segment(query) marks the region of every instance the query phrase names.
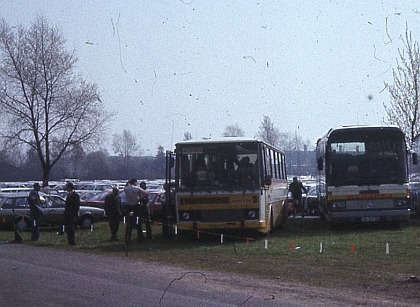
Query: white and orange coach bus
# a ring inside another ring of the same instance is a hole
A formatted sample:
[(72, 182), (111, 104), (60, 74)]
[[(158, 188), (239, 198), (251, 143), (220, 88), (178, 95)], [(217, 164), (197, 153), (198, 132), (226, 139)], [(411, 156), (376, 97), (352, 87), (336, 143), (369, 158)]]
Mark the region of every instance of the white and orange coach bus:
[(285, 153), (261, 140), (233, 137), (226, 137), (219, 139), (181, 141), (176, 144), (174, 152), (167, 151), (167, 161), (172, 159), (172, 163), (167, 163), (171, 169), (175, 168), (174, 172), (166, 170), (168, 174), (174, 173), (174, 201), (177, 228), (183, 230), (238, 229), (253, 229), (266, 233), (285, 222), (287, 215), (287, 181)]
[[(323, 217), (333, 224), (344, 222), (375, 222), (380, 221), (400, 223), (398, 222), (408, 221), (410, 215), (409, 202), (410, 193), (408, 177), (408, 154), (404, 133), (396, 126), (346, 126), (334, 129), (330, 129), (326, 135), (318, 140), (316, 150), (318, 169), (317, 187), (321, 217)], [(413, 154), (413, 164), (417, 164), (417, 155)]]

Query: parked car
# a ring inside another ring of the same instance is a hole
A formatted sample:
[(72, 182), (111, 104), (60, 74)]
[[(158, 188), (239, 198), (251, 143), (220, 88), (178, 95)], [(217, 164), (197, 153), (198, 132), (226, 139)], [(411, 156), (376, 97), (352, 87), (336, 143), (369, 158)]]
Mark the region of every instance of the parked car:
[(105, 198), (106, 196), (111, 194), (112, 193), (112, 189), (107, 189), (102, 191), (97, 191), (79, 192), (80, 196), (81, 202), (84, 206), (89, 206), (103, 209), (104, 207)]
[[(27, 200), (29, 194), (28, 192), (22, 193), (9, 193), (0, 195), (0, 226), (5, 227), (13, 227), (14, 222), (17, 220), (17, 226), (20, 231), (26, 231), (30, 226), (31, 220), (29, 216), (30, 211)], [(58, 195), (54, 194), (51, 195), (40, 193), (41, 202), (41, 206), (43, 214), (39, 221), (40, 226), (59, 225), (62, 223), (63, 216), (65, 205), (65, 199)], [(93, 223), (101, 221), (104, 217), (104, 211), (103, 209), (86, 206), (80, 206), (79, 215), (77, 222), (77, 224), (84, 228), (90, 228)]]
[[(315, 184), (311, 184), (307, 185), (303, 184), (306, 189), (308, 193), (303, 193), (302, 196), (302, 202), (304, 203), (305, 211), (305, 215), (319, 215), (319, 203), (317, 194), (316, 185)], [(293, 202), (292, 197), (290, 192), (289, 191), (288, 202), (288, 208), (289, 216), (293, 214)], [(300, 213), (300, 211), (298, 207), (296, 213)]]
[[(162, 211), (162, 199), (164, 194), (164, 190), (146, 190), (149, 194), (149, 203), (148, 201), (151, 220), (152, 220), (156, 221), (161, 219)], [(120, 193), (121, 200), (122, 212), (123, 216), (128, 214), (126, 206), (126, 202), (125, 193), (124, 191)]]
[(84, 191), (82, 190), (91, 191), (102, 191), (112, 189), (114, 186), (114, 184), (110, 183), (98, 183), (92, 182), (94, 183), (86, 183), (76, 190)]

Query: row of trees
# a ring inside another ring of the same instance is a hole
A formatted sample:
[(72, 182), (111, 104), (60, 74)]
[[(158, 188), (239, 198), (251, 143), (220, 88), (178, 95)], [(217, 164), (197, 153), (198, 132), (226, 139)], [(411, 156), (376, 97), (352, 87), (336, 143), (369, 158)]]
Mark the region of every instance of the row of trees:
[[(99, 136), (103, 135), (114, 114), (105, 110), (97, 86), (82, 79), (75, 71), (77, 60), (75, 52), (66, 50), (64, 38), (58, 29), (50, 26), (44, 17), (40, 16), (27, 28), (22, 25), (11, 27), (3, 19), (0, 24), (0, 124), (0, 133), (3, 149), (0, 153), (0, 161), (13, 162), (7, 165), (24, 166), (26, 171), (33, 168), (41, 170), (43, 184), (47, 185), (54, 168), (62, 171), (63, 176), (68, 173), (77, 174), (79, 165), (91, 155), (108, 156), (107, 152), (99, 148)], [(419, 93), (420, 59), (418, 43), (412, 41), (411, 32), (407, 31), (403, 39), (405, 50), (399, 50), (399, 59), (393, 72), (394, 84), (384, 83), (392, 98), (389, 108), (384, 104), (390, 122), (399, 125), (406, 134), (409, 148), (420, 133), (419, 112)], [(307, 146), (300, 136), (280, 132), (268, 116), (264, 117), (256, 137), (285, 150), (306, 150)], [(124, 130), (122, 134), (114, 136), (112, 146), (118, 160), (110, 162), (110, 169), (117, 173), (116, 166), (128, 169), (131, 157), (141, 155), (140, 142), (128, 131)], [(244, 131), (237, 125), (226, 126), (223, 136), (244, 136)], [(74, 169), (63, 171), (59, 165), (64, 159), (70, 166)], [(164, 148), (159, 145), (156, 161), (164, 154)], [(185, 132), (184, 139), (190, 139), (192, 134)], [(83, 171), (90, 168), (84, 166)]]

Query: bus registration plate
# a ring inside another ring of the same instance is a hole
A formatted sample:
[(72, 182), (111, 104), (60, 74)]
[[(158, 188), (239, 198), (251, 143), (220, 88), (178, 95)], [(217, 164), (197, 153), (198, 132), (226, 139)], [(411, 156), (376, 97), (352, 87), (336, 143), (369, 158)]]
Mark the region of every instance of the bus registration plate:
[(375, 222), (379, 221), (379, 217), (362, 217), (362, 222)]

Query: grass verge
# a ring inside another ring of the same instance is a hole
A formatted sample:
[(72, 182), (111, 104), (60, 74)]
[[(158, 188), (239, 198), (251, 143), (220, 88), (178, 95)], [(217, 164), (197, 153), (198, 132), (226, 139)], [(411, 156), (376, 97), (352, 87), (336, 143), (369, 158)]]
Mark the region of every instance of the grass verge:
[[(221, 232), (185, 233), (174, 235), (170, 238), (165, 238), (159, 225), (153, 225), (153, 238), (142, 243), (133, 241), (129, 249), (128, 257), (145, 261), (211, 271), (231, 272), (256, 276), (268, 279), (275, 279), (322, 287), (347, 288), (380, 292), (398, 291), (405, 297), (420, 298), (418, 289), (420, 277), (420, 220), (411, 220), (408, 226), (400, 227), (372, 224), (361, 225), (332, 230), (323, 222), (315, 218), (289, 219), (286, 226), (265, 237), (254, 232)], [(110, 232), (106, 222), (95, 225), (94, 230), (77, 230), (76, 235), (77, 246), (67, 246), (66, 235), (57, 235), (56, 230), (42, 229), (40, 242), (30, 242), (30, 232), (23, 234), (24, 244), (28, 244), (63, 249), (68, 249), (92, 253), (98, 253), (118, 257), (126, 257), (123, 242), (110, 242)], [(13, 240), (13, 231), (0, 231), (0, 241)], [(124, 224), (120, 224), (119, 238), (123, 238)]]

